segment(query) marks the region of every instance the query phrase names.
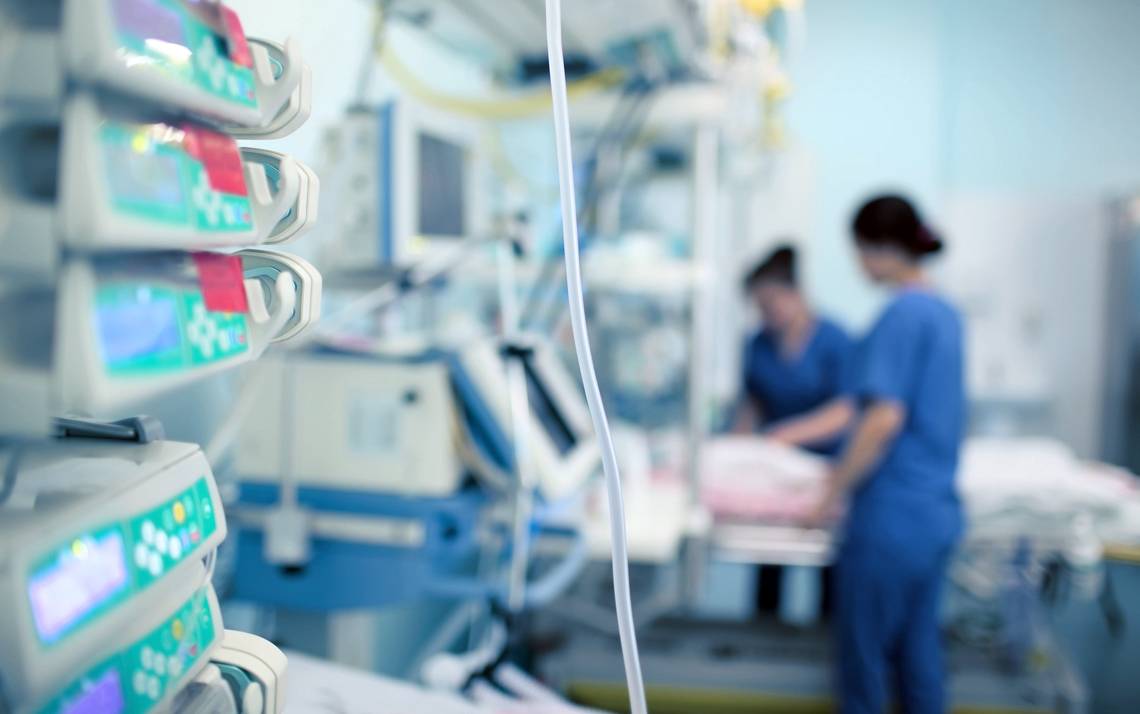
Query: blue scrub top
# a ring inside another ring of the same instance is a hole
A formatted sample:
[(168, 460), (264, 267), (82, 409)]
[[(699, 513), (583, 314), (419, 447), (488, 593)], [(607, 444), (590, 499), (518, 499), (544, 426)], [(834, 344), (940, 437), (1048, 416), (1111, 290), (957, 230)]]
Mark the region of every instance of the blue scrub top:
[[(744, 383), (747, 396), (756, 401), (761, 409), (765, 428), (781, 421), (803, 415), (839, 397), (849, 394), (851, 369), (855, 350), (853, 342), (844, 330), (828, 319), (817, 319), (815, 331), (799, 355), (789, 356), (782, 354), (778, 336), (765, 328), (747, 342), (744, 358)], [(836, 454), (844, 439), (838, 438), (826, 443), (808, 446), (815, 452), (825, 454)]]
[(850, 528), (888, 528), (901, 522), (898, 510), (920, 510), (927, 518), (922, 529), (933, 541), (952, 542), (960, 534), (962, 522), (955, 481), (966, 418), (963, 367), (963, 330), (958, 312), (946, 300), (922, 288), (910, 288), (899, 292), (858, 349), (854, 387), (859, 404), (886, 400), (901, 404), (906, 410), (905, 422), (878, 466), (860, 485), (853, 498)]

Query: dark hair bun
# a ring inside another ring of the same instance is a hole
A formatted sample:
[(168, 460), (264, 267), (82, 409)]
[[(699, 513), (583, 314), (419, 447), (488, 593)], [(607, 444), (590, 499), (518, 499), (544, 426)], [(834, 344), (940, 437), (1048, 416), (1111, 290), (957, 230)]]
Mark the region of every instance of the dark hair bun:
[(775, 282), (794, 287), (798, 285), (797, 268), (797, 254), (795, 248), (787, 243), (782, 243), (748, 273), (744, 282), (745, 289), (750, 290), (762, 282)]
[(940, 237), (927, 227), (911, 202), (902, 196), (889, 194), (876, 197), (863, 204), (853, 220), (852, 227), (856, 240), (866, 244), (898, 247), (915, 258), (940, 253), (944, 248), (944, 244)]
[(920, 225), (918, 233), (918, 239), (915, 248), (921, 251), (921, 255), (934, 255), (939, 253), (945, 248), (944, 243), (938, 235), (924, 225)]

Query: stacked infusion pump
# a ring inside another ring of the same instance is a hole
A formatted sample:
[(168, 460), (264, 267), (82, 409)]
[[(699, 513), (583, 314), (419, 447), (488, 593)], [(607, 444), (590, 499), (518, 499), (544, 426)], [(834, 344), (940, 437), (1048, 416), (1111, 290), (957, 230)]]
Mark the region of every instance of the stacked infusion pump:
[(198, 446), (164, 440), (161, 425), (133, 414), (131, 406), (258, 358), (270, 344), (298, 335), (319, 315), (321, 277), (307, 262), (271, 247), (300, 237), (316, 219), (318, 180), (311, 170), (287, 156), (261, 148), (239, 148), (235, 139), (276, 138), (290, 133), (308, 118), (311, 92), (309, 71), (294, 45), (247, 38), (237, 13), (215, 0), (0, 0), (0, 604), (0, 712), (280, 712), (285, 659), (272, 645), (252, 636), (225, 630), (211, 581), (216, 549), (226, 536), (226, 520), (210, 466)]

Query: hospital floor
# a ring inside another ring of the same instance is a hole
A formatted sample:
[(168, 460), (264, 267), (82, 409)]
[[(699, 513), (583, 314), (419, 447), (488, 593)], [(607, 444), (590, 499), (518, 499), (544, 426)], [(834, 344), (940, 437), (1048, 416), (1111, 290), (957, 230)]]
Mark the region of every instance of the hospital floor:
[[(825, 714), (835, 710), (830, 694), (832, 652), (826, 628), (793, 629), (773, 621), (720, 623), (676, 620), (660, 622), (642, 630), (640, 642), (650, 708), (656, 714)], [(1046, 677), (1016, 677), (1001, 673), (995, 662), (965, 648), (950, 648), (952, 710), (959, 714), (1024, 714), (1055, 711), (1053, 683)], [(578, 630), (566, 636), (559, 649), (542, 658), (539, 667), (544, 679), (563, 688), (575, 702), (615, 712), (627, 711), (620, 652), (615, 639)]]

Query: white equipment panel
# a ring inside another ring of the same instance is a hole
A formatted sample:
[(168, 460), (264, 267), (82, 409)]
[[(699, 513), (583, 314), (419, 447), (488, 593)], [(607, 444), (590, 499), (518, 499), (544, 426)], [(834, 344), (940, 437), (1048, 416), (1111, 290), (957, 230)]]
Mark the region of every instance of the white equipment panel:
[(446, 365), (441, 362), (415, 363), (393, 362), (364, 357), (307, 356), (281, 361), (265, 361), (257, 367), (256, 382), (248, 387), (258, 390), (257, 405), (261, 417), (247, 420), (239, 443), (236, 469), (246, 481), (277, 482), (287, 470), (298, 485), (429, 496), (449, 495), (459, 488), (462, 472), (455, 447), (457, 417)]

